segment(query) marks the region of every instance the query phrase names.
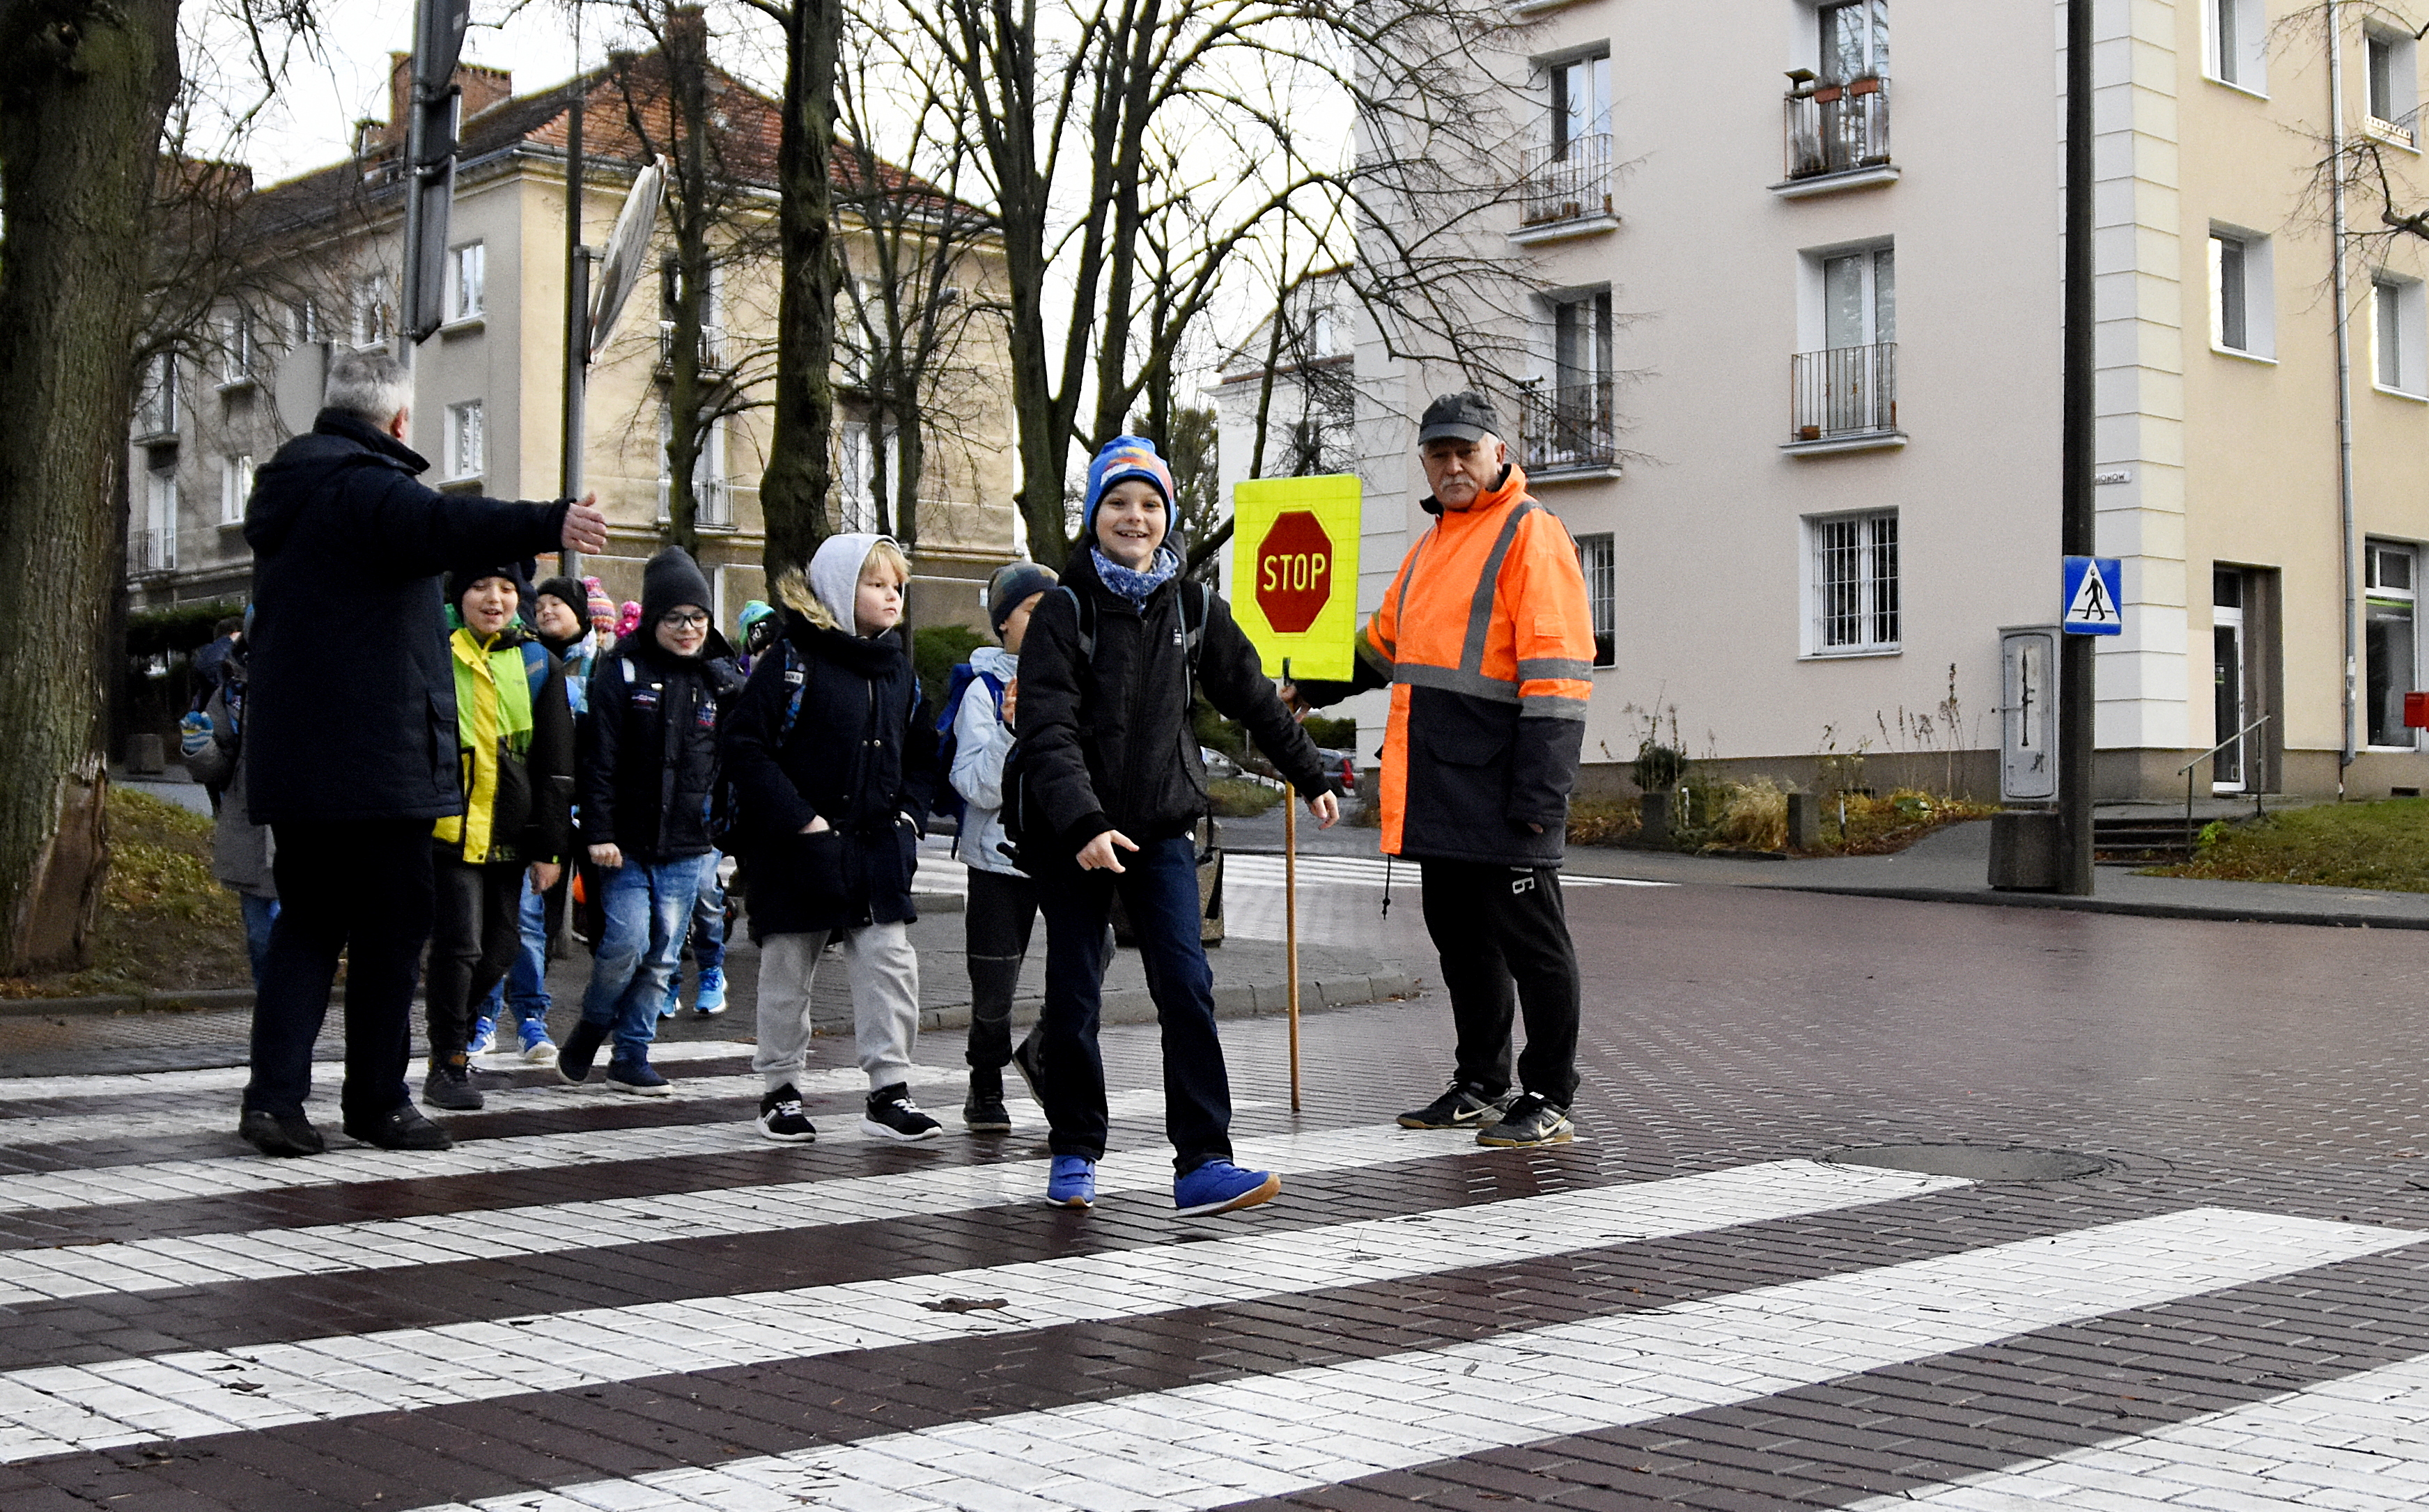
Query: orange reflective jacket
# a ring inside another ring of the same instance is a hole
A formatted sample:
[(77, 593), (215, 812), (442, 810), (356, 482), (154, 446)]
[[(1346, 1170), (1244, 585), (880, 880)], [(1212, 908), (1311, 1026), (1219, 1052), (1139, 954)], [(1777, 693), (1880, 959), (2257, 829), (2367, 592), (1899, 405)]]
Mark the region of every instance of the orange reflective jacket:
[(1568, 801), (1579, 762), (1595, 645), (1587, 592), (1575, 543), (1560, 519), (1527, 494), (1525, 474), (1513, 464), (1503, 482), (1466, 511), (1442, 511), (1434, 526), (1412, 548), (1366, 629), (1362, 655), (1388, 666), (1394, 692), (1381, 760), (1382, 850), (1401, 856), (1518, 865), (1555, 864), (1562, 855)]

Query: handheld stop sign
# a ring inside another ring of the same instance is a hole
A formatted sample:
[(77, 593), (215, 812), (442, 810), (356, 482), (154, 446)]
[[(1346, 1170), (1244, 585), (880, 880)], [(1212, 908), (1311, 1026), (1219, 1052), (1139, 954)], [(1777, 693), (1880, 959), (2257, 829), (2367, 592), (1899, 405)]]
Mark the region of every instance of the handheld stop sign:
[(1345, 681), (1352, 675), (1355, 649), (1362, 492), (1361, 480), (1351, 474), (1243, 481), (1235, 485), (1231, 608), (1236, 618), (1259, 649), (1266, 675), (1282, 676), (1286, 661), (1293, 676), (1318, 681)]

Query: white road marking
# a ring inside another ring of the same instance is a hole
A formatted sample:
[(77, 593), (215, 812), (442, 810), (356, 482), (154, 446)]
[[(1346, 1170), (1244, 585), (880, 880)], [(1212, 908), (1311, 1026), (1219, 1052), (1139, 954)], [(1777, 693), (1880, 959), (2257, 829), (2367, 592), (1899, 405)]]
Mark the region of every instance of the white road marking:
[[(1792, 1161), (1308, 1229), (1129, 1249), (918, 1276), (562, 1313), (10, 1372), (0, 1377), (0, 1461), (607, 1384), (667, 1374), (1093, 1321), (1111, 1321), (1420, 1275), (1503, 1259), (1586, 1249), (1875, 1203), (1967, 1185), (1950, 1178)], [(2143, 1231), (2096, 1249), (2098, 1257), (2140, 1263), (2178, 1291), (2187, 1277), (2209, 1287), (2411, 1240), (2389, 1232), (2313, 1225), (2273, 1245), (2245, 1238), (2235, 1260), (2212, 1262), (2173, 1253), (2165, 1231)], [(1887, 1308), (1897, 1289), (1843, 1278), (1834, 1293), (1842, 1311)], [(935, 1310), (935, 1302), (957, 1298), (1001, 1301), (1000, 1308)]]
[[(1404, 1354), (958, 1423), (724, 1464), (483, 1499), (477, 1512), (659, 1512), (705, 1506), (727, 1512), (779, 1504), (896, 1509), (1206, 1508), (1301, 1491), (1429, 1462), (1722, 1406), (2071, 1323), (2281, 1275), (2421, 1241), (2421, 1234), (2208, 1208), (1866, 1271)], [(474, 1512), (460, 1504), (425, 1512)]]
[[(142, 1096), (239, 1091), (247, 1084), (251, 1073), (245, 1065), (147, 1073), (0, 1077), (0, 1103), (53, 1098), (92, 1096)], [(651, 1057), (653, 1063), (669, 1064), (751, 1055), (753, 1047), (750, 1041), (687, 1041), (653, 1045)], [(315, 1062), (316, 1077), (334, 1077), (342, 1072), (340, 1061)], [(484, 1064), (497, 1070), (526, 1063), (514, 1057), (501, 1060), (484, 1059)]]
[[(205, 1284), (408, 1268), (423, 1264), (573, 1252), (610, 1246), (949, 1213), (994, 1205), (1035, 1200), (1044, 1191), (1047, 1160), (942, 1167), (884, 1175), (843, 1176), (624, 1198), (484, 1209), (458, 1208), (424, 1217), (157, 1238), (140, 1241), (0, 1250), (0, 1307), (89, 1295), (135, 1293)], [(1485, 1151), (1470, 1142), (1453, 1143), (1385, 1126), (1241, 1141), (1234, 1155), (1255, 1164), (1308, 1173)], [(1165, 1188), (1173, 1179), (1168, 1153), (1153, 1150), (1112, 1156), (1099, 1167), (1103, 1192)], [(1108, 1097), (1109, 1113), (1118, 1119), (1161, 1111), (1163, 1092), (1147, 1088)], [(819, 1143), (873, 1142), (851, 1123), (820, 1131)], [(1273, 1105), (1248, 1100), (1233, 1105), (1241, 1112)], [(771, 1148), (753, 1135), (742, 1147)]]
[[(2421, 1356), (2255, 1403), (1925, 1490), (1859, 1502), (1850, 1512), (1878, 1512), (1920, 1506), (1976, 1512), (2050, 1512), (2054, 1508), (2174, 1508), (2267, 1504), (2334, 1507), (2353, 1512), (2390, 1512), (2429, 1503), (2429, 1356)], [(2236, 1494), (2234, 1503), (2208, 1500), (2222, 1489)]]
[[(1386, 881), (1386, 863), (1376, 857), (1300, 856), (1298, 865), (1300, 885), (1337, 885), (1382, 888)], [(1226, 852), (1225, 879), (1227, 887), (1236, 882), (1253, 886), (1282, 887), (1286, 879), (1285, 858), (1278, 855)], [(1563, 888), (1613, 886), (1667, 887), (1677, 884), (1664, 881), (1562, 873), (1561, 879)], [(1417, 863), (1395, 862), (1390, 868), (1392, 884), (1415, 889), (1420, 875)]]

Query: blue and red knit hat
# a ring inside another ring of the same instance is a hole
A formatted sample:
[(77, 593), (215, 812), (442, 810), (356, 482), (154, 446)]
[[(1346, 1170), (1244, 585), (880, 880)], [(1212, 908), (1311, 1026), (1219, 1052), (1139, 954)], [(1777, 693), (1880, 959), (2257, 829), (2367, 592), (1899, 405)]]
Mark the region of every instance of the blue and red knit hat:
[(1093, 538), (1097, 508), (1106, 489), (1118, 482), (1134, 477), (1150, 482), (1162, 493), (1168, 514), (1175, 504), (1176, 487), (1170, 468), (1148, 438), (1123, 435), (1107, 443), (1097, 454), (1088, 468), (1082, 522), (1082, 538)]

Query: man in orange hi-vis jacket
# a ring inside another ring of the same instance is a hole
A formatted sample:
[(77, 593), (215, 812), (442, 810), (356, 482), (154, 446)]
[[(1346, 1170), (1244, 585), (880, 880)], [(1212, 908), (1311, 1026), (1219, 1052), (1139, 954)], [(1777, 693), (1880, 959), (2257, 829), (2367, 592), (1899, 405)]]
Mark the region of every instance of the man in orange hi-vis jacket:
[[(1353, 681), (1297, 687), (1303, 703), (1328, 703), (1370, 687), (1392, 686), (1392, 704), (1381, 758), (1381, 849), (1420, 863), (1425, 919), (1439, 954), (1457, 1029), (1456, 1069), (1444, 1095), (1398, 1119), (1409, 1128), (1477, 1128), (1479, 1143), (1514, 1147), (1569, 1141), (1581, 986), (1559, 885), (1569, 797), (1578, 773), (1595, 643), (1577, 546), (1559, 518), (1528, 495), (1524, 472), (1511, 462), (1489, 401), (1465, 391), (1433, 400), (1422, 419), (1417, 440), (1436, 523), (1409, 551), (1363, 635)], [(1512, 1092), (1512, 1021), (1523, 1011), (1527, 1039)]]

